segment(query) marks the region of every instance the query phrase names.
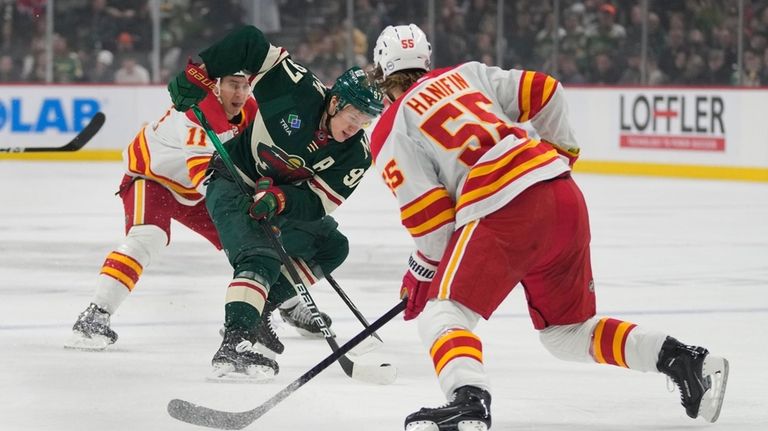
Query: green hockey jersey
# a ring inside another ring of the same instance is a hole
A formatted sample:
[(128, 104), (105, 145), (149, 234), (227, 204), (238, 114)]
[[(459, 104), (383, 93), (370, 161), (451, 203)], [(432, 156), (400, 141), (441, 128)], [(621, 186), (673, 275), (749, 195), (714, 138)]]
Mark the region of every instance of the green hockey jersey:
[(337, 142), (319, 126), (330, 90), (310, 71), (292, 60), (286, 50), (271, 45), (260, 30), (252, 26), (246, 26), (232, 33), (200, 54), (210, 77), (216, 78), (243, 71), (251, 74), (251, 85), (258, 107), (254, 121), (242, 134), (224, 144), (244, 180), (252, 187), (259, 177), (269, 177), (286, 193), (286, 207), (283, 213), (288, 218), (299, 220), (314, 220), (332, 212), (351, 195), (372, 163), (369, 143), (363, 130), (343, 142)]

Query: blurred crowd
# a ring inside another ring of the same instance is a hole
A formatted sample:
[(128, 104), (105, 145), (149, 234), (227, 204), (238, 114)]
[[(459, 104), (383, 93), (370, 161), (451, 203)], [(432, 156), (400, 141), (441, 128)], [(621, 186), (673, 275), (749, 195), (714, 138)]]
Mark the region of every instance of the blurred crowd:
[[(347, 57), (360, 66), (370, 65), (372, 48), (380, 29), (389, 24), (416, 23), (432, 36), (436, 68), (475, 59), (491, 65), (547, 71), (566, 83), (676, 85), (768, 85), (768, 0), (744, 0), (742, 66), (738, 68), (739, 0), (649, 0), (645, 65), (641, 48), (643, 13), (640, 0), (560, 0), (558, 16), (551, 0), (506, 0), (502, 10), (501, 50), (496, 49), (499, 36), (497, 0), (435, 0), (434, 29), (428, 21), (427, 1), (401, 0), (354, 0), (354, 21), (347, 19), (347, 0), (160, 0), (160, 58), (158, 82), (164, 82), (183, 67), (185, 61), (235, 27), (255, 21), (275, 44), (287, 48), (296, 60), (308, 66), (328, 84), (347, 67)], [(54, 3), (53, 60), (53, 81), (139, 84), (151, 82), (152, 18), (148, 0), (58, 0)], [(0, 34), (0, 82), (45, 82), (45, 0), (0, 0), (2, 27)]]

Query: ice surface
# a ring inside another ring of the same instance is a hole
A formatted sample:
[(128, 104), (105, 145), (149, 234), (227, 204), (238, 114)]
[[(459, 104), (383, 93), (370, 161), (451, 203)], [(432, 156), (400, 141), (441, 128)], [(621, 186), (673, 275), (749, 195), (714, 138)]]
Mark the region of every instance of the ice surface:
[[(288, 327), (278, 328), (287, 350), (279, 359), (282, 372), (268, 385), (206, 383), (210, 360), (218, 346), (224, 295), (231, 271), (223, 255), (180, 225), (174, 225), (172, 244), (145, 272), (140, 284), (112, 319), (120, 338), (111, 350), (97, 353), (64, 350), (62, 346), (78, 313), (88, 304), (102, 260), (123, 234), (121, 201), (113, 195), (122, 174), (117, 163), (0, 162), (0, 430), (182, 430), (201, 429), (169, 418), (165, 410), (169, 399), (180, 398), (218, 409), (248, 410), (262, 403), (326, 356), (330, 350), (322, 340), (305, 340)], [(664, 377), (597, 365), (564, 363), (550, 356), (539, 343), (528, 319), (521, 290), (516, 289), (490, 321), (478, 326), (493, 387), (493, 430), (604, 431), (709, 429), (721, 431), (768, 430), (768, 376), (765, 365), (768, 353), (768, 184), (577, 175), (590, 207), (599, 314), (620, 318), (668, 332), (688, 343), (701, 344), (731, 360), (731, 372), (723, 413), (715, 426), (687, 419), (675, 393), (667, 392)], [(404, 417), (418, 407), (443, 403), (428, 356), (418, 340), (415, 325), (398, 318), (379, 331), (386, 344), (379, 350), (356, 359), (366, 363), (390, 362), (399, 368), (398, 382), (389, 386), (368, 385), (348, 379), (337, 365), (332, 366), (248, 428), (256, 430), (401, 430)], [(338, 212), (338, 218), (351, 243), (351, 255), (335, 277), (370, 322), (394, 305), (411, 242), (399, 224), (395, 201), (371, 172), (356, 193)], [(311, 290), (321, 309), (333, 316), (335, 330), (343, 342), (361, 329), (357, 321), (329, 286), (322, 284)]]

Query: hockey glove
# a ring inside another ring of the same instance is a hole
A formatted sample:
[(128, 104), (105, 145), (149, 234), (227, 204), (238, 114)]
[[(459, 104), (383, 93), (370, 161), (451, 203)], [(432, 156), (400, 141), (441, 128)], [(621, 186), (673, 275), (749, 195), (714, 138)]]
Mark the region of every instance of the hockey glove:
[(168, 89), (173, 103), (176, 110), (181, 111), (187, 111), (194, 105), (202, 101), (206, 96), (208, 92), (213, 91), (216, 85), (216, 80), (208, 77), (205, 71), (201, 66), (190, 61), (183, 72), (181, 72), (169, 82)]
[(257, 181), (253, 198), (253, 202), (248, 209), (249, 216), (256, 220), (270, 220), (274, 215), (279, 214), (284, 210), (286, 201), (284, 192), (278, 187), (273, 185), (273, 180), (268, 177), (263, 177)]
[(403, 278), (400, 295), (401, 299), (408, 298), (407, 306), (404, 315), (406, 321), (411, 320), (418, 316), (423, 310), (427, 301), (431, 283), (436, 273), (438, 262), (431, 261), (419, 252), (415, 251), (409, 258), (408, 264), (409, 268)]

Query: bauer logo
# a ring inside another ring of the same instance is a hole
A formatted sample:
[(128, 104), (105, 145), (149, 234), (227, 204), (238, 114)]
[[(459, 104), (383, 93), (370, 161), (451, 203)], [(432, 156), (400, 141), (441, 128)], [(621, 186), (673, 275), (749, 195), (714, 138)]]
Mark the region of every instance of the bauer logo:
[(85, 98), (44, 98), (40, 100), (32, 100), (27, 98), (16, 97), (12, 98), (0, 98), (0, 132), (8, 132), (16, 134), (40, 134), (49, 132), (62, 133), (75, 133), (81, 131), (101, 108), (99, 101), (95, 99)]
[(644, 92), (640, 93), (624, 93), (619, 96), (620, 136), (620, 147), (625, 148), (634, 148), (725, 152), (725, 117), (726, 106), (723, 98), (717, 95), (688, 92), (679, 94), (663, 92)]

